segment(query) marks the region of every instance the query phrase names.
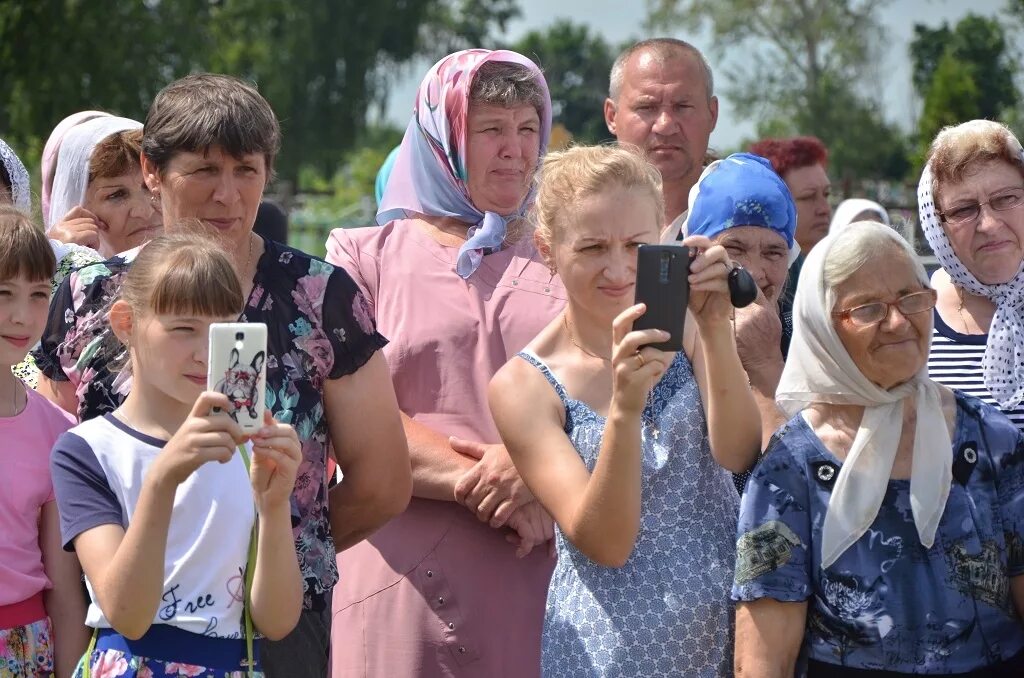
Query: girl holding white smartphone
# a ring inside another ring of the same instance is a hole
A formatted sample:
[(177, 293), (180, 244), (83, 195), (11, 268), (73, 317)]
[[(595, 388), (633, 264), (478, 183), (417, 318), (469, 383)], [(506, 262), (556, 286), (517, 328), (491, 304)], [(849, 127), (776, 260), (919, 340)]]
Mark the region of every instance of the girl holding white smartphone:
[[(261, 425), (248, 434), (231, 415), (238, 410), (226, 393), (207, 390), (208, 334), (213, 323), (237, 318), (243, 299), (233, 268), (215, 244), (197, 236), (178, 235), (158, 237), (140, 252), (110, 313), (111, 329), (128, 348), (133, 387), (125, 402), (112, 413), (79, 425), (58, 439), (51, 462), (65, 548), (78, 552), (92, 599), (85, 623), (97, 630), (78, 675), (150, 676), (168, 673), (224, 677), (260, 675), (256, 631), (270, 639), (282, 638), (295, 627), (302, 604), (302, 584), (293, 543), (289, 502), (301, 456), (296, 431), (262, 413)], [(247, 324), (239, 341), (242, 350), (260, 332)], [(247, 423), (262, 410), (262, 403), (251, 411), (243, 405)]]

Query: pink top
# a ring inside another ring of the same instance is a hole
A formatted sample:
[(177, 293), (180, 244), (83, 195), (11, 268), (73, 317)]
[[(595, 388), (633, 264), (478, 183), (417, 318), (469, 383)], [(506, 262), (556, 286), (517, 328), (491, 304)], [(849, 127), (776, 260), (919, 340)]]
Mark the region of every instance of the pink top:
[[(408, 510), (365, 541), (340, 555), (341, 580), (335, 590), (333, 635), (334, 675), (415, 676), (476, 676), (528, 678), (539, 674), (540, 635), (548, 581), (554, 560), (540, 549), (518, 561), (502, 530), (491, 529), (458, 503), (413, 498)], [(384, 348), (402, 412), (438, 432), (487, 443), (501, 442), (488, 409), (486, 389), (493, 374), (532, 339), (565, 305), (565, 289), (539, 258), (529, 237), (502, 251), (484, 257), (479, 269), (466, 280), (454, 272), (459, 248), (440, 245), (411, 220), (398, 220), (379, 228), (337, 229), (329, 236), (327, 260), (348, 270), (373, 305), (379, 331), (391, 342)]]
[(32, 390), (28, 388), (26, 409), (14, 417), (0, 418), (0, 469), (0, 525), (4, 526), (0, 534), (0, 605), (8, 605), (25, 600), (51, 586), (44, 571), (39, 540), (40, 509), (46, 502), (55, 501), (49, 466), (50, 452), (58, 436), (75, 425), (75, 420), (67, 413)]

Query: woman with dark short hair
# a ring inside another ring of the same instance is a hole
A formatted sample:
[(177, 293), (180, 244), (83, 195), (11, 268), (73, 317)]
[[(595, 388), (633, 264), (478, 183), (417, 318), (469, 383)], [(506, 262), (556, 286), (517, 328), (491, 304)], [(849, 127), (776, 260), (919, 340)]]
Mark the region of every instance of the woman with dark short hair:
[[(143, 176), (171, 232), (193, 219), (218, 240), (235, 266), (246, 302), (239, 320), (267, 324), (268, 341), (266, 405), (276, 419), (290, 423), (299, 434), (303, 457), (292, 497), (292, 524), (304, 589), (304, 608), (296, 629), (281, 641), (267, 642), (260, 653), (264, 670), (269, 677), (325, 676), (327, 672), (331, 590), (337, 580), (334, 554), (361, 540), (405, 507), (411, 490), (407, 452), (387, 366), (379, 349), (387, 343), (377, 330), (366, 299), (343, 269), (252, 233), (253, 223), (278, 150), (281, 133), (273, 110), (255, 88), (233, 77), (196, 73), (169, 84), (156, 96), (146, 120), (142, 148)], [(37, 360), (44, 374), (39, 389), (86, 420), (107, 413), (120, 405), (131, 386), (131, 374), (113, 370), (124, 350), (112, 335), (106, 313), (136, 255), (134, 251), (72, 273), (57, 292)], [(326, 461), (332, 448), (345, 479), (330, 491), (329, 509)]]

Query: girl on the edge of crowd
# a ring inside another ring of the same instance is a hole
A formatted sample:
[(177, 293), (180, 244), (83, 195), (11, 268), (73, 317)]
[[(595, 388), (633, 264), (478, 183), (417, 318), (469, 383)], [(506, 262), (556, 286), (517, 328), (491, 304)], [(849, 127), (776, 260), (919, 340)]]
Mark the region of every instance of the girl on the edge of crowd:
[(637, 153), (618, 147), (579, 147), (545, 157), (534, 210), (538, 251), (561, 278), (568, 296), (567, 308), (492, 378), (489, 391), (491, 410), (503, 440), (525, 483), (556, 522), (557, 563), (549, 586), (542, 644), (542, 669), (545, 676), (729, 676), (732, 659), (732, 606), (728, 600), (734, 545), (732, 534), (740, 501), (725, 468), (741, 473), (753, 465), (760, 449), (760, 417), (734, 342), (727, 277), (733, 267), (724, 248), (697, 234), (682, 240), (696, 255), (689, 268), (689, 299), (682, 351), (670, 354), (647, 345), (668, 339), (662, 330), (632, 330), (646, 306), (633, 303), (639, 245), (659, 242), (663, 213), (660, 173)]
[[(223, 677), (244, 675), (249, 658), (243, 608), (250, 605), (252, 627), (269, 639), (280, 639), (295, 627), (302, 604), (302, 585), (292, 537), (290, 498), (302, 453), (294, 429), (265, 415), (265, 426), (247, 441), (241, 429), (226, 413), (232, 408), (225, 394), (206, 391), (209, 324), (236, 320), (243, 303), (240, 285), (231, 263), (218, 244), (193, 234), (160, 236), (140, 251), (109, 314), (113, 333), (127, 346), (134, 387), (116, 411), (87, 421), (60, 437), (51, 458), (65, 548), (79, 553), (91, 598), (86, 624), (96, 629), (87, 659), (92, 676), (116, 675), (132, 678), (169, 673)], [(257, 640), (252, 668), (260, 676)], [(247, 568), (252, 568), (250, 594), (246, 593)]]
[(6, 205), (0, 206), (0, 331), (0, 437), (5, 441), (0, 456), (5, 471), (0, 476), (0, 514), (3, 518), (0, 542), (0, 676), (56, 675), (60, 678), (69, 676), (86, 645), (85, 608), (78, 584), (81, 573), (75, 556), (61, 550), (58, 513), (49, 468), (49, 452), (59, 436), (75, 424), (72, 417), (24, 385), (9, 369), (24, 359), (28, 350), (41, 336), (48, 312), (50, 281), (57, 263), (44, 233), (19, 208)]

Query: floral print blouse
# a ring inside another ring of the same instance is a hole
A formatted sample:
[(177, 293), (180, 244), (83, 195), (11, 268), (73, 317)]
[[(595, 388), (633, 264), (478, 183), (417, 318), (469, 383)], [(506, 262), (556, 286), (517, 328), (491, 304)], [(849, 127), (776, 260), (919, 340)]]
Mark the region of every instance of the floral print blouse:
[[(265, 240), (265, 251), (258, 262), (253, 287), (239, 322), (262, 322), (268, 327), (267, 406), (278, 421), (291, 424), (299, 434), (303, 455), (292, 497), (292, 522), (304, 583), (306, 606), (316, 608), (329, 603), (326, 597), (338, 577), (328, 515), (326, 463), (329, 441), (322, 393), (325, 381), (354, 373), (388, 342), (376, 330), (369, 304), (345, 270), (282, 244)], [(63, 282), (54, 297), (41, 344), (34, 354), (42, 373), (53, 381), (70, 381), (75, 387), (82, 421), (113, 411), (130, 391), (131, 379), (128, 369), (116, 370), (127, 354), (108, 327), (107, 314), (138, 249), (74, 272)]]
[(953, 482), (932, 548), (922, 546), (913, 520), (909, 480), (891, 479), (879, 511), (869, 530), (828, 568), (821, 567), (821, 526), (842, 463), (825, 447), (800, 413), (776, 433), (750, 479), (740, 505), (733, 601), (768, 599), (808, 602), (803, 649), (809, 676), (847, 675), (838, 667), (905, 674), (961, 675), (1018, 660), (1024, 646), (1024, 630), (1011, 597), (1010, 579), (1024, 575), (1024, 437), (999, 410), (957, 391), (957, 417), (951, 455)]

